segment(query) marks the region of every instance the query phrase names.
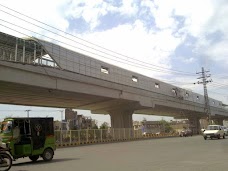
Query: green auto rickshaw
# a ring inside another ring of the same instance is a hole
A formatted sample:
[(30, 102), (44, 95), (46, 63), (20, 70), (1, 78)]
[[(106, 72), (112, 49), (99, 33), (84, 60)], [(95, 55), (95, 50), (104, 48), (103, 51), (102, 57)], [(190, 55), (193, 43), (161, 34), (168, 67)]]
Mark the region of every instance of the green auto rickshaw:
[(10, 149), (10, 153), (14, 160), (15, 159), (25, 157), (29, 157), (32, 161), (36, 161), (41, 156), (45, 161), (49, 161), (53, 159), (54, 153), (56, 149), (54, 133), (53, 118), (49, 117), (44, 118), (6, 118), (2, 123), (1, 128), (1, 132), (0, 137), (1, 135), (2, 142), (6, 144), (6, 148)]

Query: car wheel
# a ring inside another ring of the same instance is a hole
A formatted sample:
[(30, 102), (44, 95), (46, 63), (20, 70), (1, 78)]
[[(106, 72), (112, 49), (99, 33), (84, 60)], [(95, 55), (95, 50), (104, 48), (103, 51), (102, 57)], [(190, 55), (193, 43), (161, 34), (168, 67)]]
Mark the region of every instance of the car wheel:
[(46, 161), (51, 161), (53, 158), (54, 153), (52, 149), (48, 148), (46, 149), (45, 149), (42, 155), (43, 160)]
[(204, 136), (204, 140), (208, 139), (206, 138), (208, 137)]
[(220, 139), (220, 133), (217, 138)]

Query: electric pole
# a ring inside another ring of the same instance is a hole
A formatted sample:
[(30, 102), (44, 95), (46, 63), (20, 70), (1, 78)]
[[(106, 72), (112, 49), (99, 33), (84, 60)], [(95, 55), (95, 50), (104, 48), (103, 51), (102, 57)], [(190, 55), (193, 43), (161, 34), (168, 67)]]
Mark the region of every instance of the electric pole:
[(211, 116), (210, 105), (208, 96), (207, 87), (207, 83), (212, 82), (212, 79), (208, 80), (208, 78), (212, 75), (206, 73), (210, 72), (211, 71), (206, 71), (205, 72), (204, 67), (202, 67), (202, 72), (195, 73), (197, 74), (201, 74), (201, 77), (197, 78), (198, 79), (202, 80), (200, 81), (199, 81), (196, 83), (193, 84), (203, 84), (204, 90), (204, 98), (205, 104), (204, 111), (207, 116), (208, 116), (208, 120), (209, 124), (213, 124), (211, 122)]
[(29, 117), (29, 112), (32, 110), (25, 110), (27, 113), (27, 117)]
[(61, 114), (61, 131), (63, 128), (63, 110), (60, 110)]

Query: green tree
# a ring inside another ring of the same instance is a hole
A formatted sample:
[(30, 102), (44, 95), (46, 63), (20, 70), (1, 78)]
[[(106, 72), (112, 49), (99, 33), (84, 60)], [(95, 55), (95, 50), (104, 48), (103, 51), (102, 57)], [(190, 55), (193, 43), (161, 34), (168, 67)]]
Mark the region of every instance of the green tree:
[(174, 130), (172, 129), (174, 128), (172, 128), (170, 123), (164, 120), (161, 120), (160, 123), (163, 128), (164, 128), (164, 132), (168, 133)]
[(107, 122), (103, 122), (100, 127), (100, 129), (108, 129), (109, 125)]
[(93, 129), (98, 129), (98, 127), (96, 123), (92, 128)]

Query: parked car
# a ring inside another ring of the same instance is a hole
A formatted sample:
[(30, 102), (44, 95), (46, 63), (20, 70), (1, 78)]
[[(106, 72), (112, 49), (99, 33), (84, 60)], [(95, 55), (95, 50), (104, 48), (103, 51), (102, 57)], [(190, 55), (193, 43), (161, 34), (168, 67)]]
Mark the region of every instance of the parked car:
[(220, 139), (222, 136), (224, 140), (225, 138), (225, 134), (224, 130), (221, 125), (208, 125), (207, 129), (203, 132), (203, 136), (205, 140), (208, 138), (216, 138)]
[(228, 136), (228, 128), (224, 126), (222, 126), (222, 130), (223, 129), (226, 136)]
[(193, 134), (192, 130), (188, 129), (185, 129), (180, 132), (180, 137), (183, 137), (192, 136)]

